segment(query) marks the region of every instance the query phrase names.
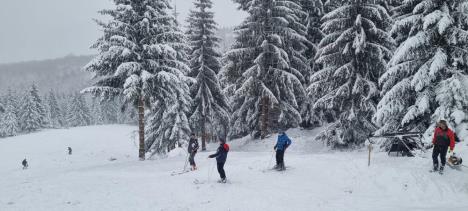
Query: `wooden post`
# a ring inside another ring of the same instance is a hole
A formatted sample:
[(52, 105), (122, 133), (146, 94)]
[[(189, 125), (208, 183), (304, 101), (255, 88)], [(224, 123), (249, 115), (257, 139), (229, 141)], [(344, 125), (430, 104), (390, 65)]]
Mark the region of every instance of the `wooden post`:
[(145, 147), (144, 140), (145, 142), (144, 133), (145, 126), (144, 117), (144, 100), (142, 96), (141, 95), (138, 101), (138, 107), (139, 125), (139, 157), (140, 161), (144, 161), (145, 159)]
[(369, 142), (368, 149), (369, 153), (368, 156), (368, 166), (370, 166), (371, 162), (371, 152), (373, 148), (372, 144), (373, 143)]

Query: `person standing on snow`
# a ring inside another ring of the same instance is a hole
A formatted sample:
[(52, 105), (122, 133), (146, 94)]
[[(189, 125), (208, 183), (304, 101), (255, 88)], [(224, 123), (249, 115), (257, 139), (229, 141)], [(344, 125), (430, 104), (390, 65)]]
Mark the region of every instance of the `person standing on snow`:
[[(448, 128), (447, 122), (444, 120), (440, 120), (438, 123), (434, 133), (432, 144), (434, 145), (432, 157), (433, 159), (433, 165), (434, 171), (435, 171), (439, 170), (439, 172), (443, 172), (446, 162), (446, 157), (448, 148), (450, 148), (449, 154), (450, 154), (454, 151), (455, 141), (454, 132)], [(438, 158), (440, 155), (441, 165), (439, 169), (439, 165)]]
[(66, 148), (68, 149), (68, 154), (71, 155), (72, 155), (72, 148), (70, 147)]
[(226, 183), (227, 179), (226, 180), (226, 175), (224, 170), (224, 166), (227, 158), (227, 155), (229, 151), (229, 146), (223, 138), (219, 138), (220, 144), (218, 148), (216, 153), (209, 156), (209, 158), (216, 158), (217, 164), (217, 169), (221, 179), (217, 182), (222, 183)]
[(26, 157), (22, 162), (23, 170), (27, 169), (28, 167), (28, 163), (26, 159)]
[(199, 148), (198, 140), (196, 138), (194, 133), (192, 133), (190, 138), (188, 146), (189, 160), (191, 166), (191, 170), (193, 171), (197, 169), (196, 164), (194, 158)]
[(274, 168), (274, 169), (281, 170), (285, 170), (284, 159), (284, 154), (287, 148), (291, 145), (291, 141), (285, 132), (280, 132), (278, 135), (277, 142), (275, 146), (274, 145), (274, 150), (276, 150), (276, 165)]

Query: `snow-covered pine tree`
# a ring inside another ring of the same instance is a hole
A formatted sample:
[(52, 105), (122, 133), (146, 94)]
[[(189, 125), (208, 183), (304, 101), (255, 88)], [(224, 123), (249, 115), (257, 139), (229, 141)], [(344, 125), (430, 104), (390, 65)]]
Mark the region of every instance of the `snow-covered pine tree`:
[(202, 150), (206, 150), (206, 139), (209, 133), (226, 137), (229, 124), (230, 110), (227, 100), (222, 91), (217, 76), (221, 68), (220, 58), (221, 54), (216, 50), (219, 46), (219, 39), (215, 34), (217, 27), (214, 18), (214, 13), (210, 10), (213, 4), (211, 0), (194, 0), (195, 9), (191, 10), (187, 21), (189, 26), (187, 34), (189, 38), (191, 49), (190, 65), (191, 71), (189, 76), (196, 78), (195, 82), (191, 87), (191, 95), (193, 100), (192, 109), (190, 120), (194, 132), (201, 134), (202, 140)]
[(20, 131), (18, 119), (15, 111), (18, 105), (13, 104), (15, 103), (14, 98), (11, 91), (9, 90), (5, 100), (4, 112), (3, 115), (0, 115), (0, 137), (3, 136), (3, 137), (14, 136)]
[(0, 114), (4, 113), (5, 111), (5, 106), (3, 106), (3, 102), (1, 100), (0, 102)]
[(345, 1), (334, 0), (330, 3), (342, 3), (342, 5), (324, 16), (322, 28), (327, 35), (321, 42), (319, 51), (317, 55), (317, 63), (323, 65), (322, 69), (315, 73), (311, 78), (311, 84), (308, 89), (310, 97), (316, 94), (320, 96), (315, 99), (314, 109), (333, 114), (334, 118), (331, 124), (316, 138), (325, 142), (332, 147), (348, 147), (362, 144), (366, 139), (369, 133), (377, 129), (371, 121), (376, 109), (379, 98), (378, 79), (385, 70), (388, 61), (391, 57), (394, 43), (386, 31), (391, 23), (391, 19), (386, 9), (380, 5), (381, 1), (369, 0)]
[(101, 119), (103, 124), (116, 124), (118, 121), (118, 115), (120, 112), (118, 108), (117, 99), (113, 99), (113, 100), (101, 102), (99, 108), (100, 108), (100, 112), (99, 112), (102, 119)]
[[(284, 0), (260, 0), (249, 2), (247, 19), (243, 23), (236, 31), (236, 46), (226, 54), (228, 69), (236, 68), (233, 72), (241, 77), (236, 80), (236, 91), (234, 97), (234, 112), (232, 116), (231, 135), (236, 136), (250, 133), (255, 137), (265, 137), (271, 129), (296, 127), (301, 123), (300, 104), (305, 98), (305, 92), (302, 85), (303, 77), (297, 67), (301, 66), (298, 49), (301, 49), (306, 39), (302, 30), (305, 28), (297, 14), (301, 14), (301, 6), (294, 1)], [(300, 46), (292, 46), (296, 43)]]
[[(188, 118), (190, 112), (191, 102), (189, 84), (193, 81), (185, 75), (191, 70), (187, 64), (187, 59), (186, 50), (190, 50), (185, 36), (178, 27), (175, 19), (164, 11), (161, 11), (161, 17), (166, 21), (160, 22), (161, 30), (157, 32), (159, 36), (165, 38), (158, 41), (160, 45), (166, 45), (176, 51), (175, 56), (167, 55), (167, 62), (163, 62), (157, 73), (161, 77), (153, 82), (154, 85), (152, 101), (152, 108), (146, 129), (146, 143), (147, 149), (152, 155), (157, 154), (163, 154), (188, 141), (191, 131)], [(170, 9), (170, 5), (165, 8)]]
[[(154, 145), (162, 146), (161, 142), (171, 142), (176, 138), (180, 138), (169, 134), (177, 133), (182, 126), (173, 124), (175, 120), (184, 116), (190, 102), (188, 87), (183, 80), (185, 64), (178, 59), (179, 54), (175, 50), (175, 45), (181, 45), (180, 41), (182, 34), (175, 31), (175, 19), (167, 13), (170, 8), (167, 0), (114, 0), (116, 7), (115, 9), (101, 11), (101, 14), (111, 16), (111, 20), (107, 23), (97, 21), (104, 30), (104, 34), (93, 47), (99, 49), (99, 55), (85, 67), (87, 71), (94, 72), (99, 81), (94, 86), (84, 90), (106, 99), (113, 98), (123, 94), (125, 102), (138, 108), (139, 118), (139, 160), (145, 160), (145, 151), (157, 149), (157, 151), (162, 150)], [(145, 107), (153, 108), (167, 119), (155, 119), (156, 114), (150, 113), (152, 115), (148, 121), (150, 125), (146, 125), (146, 133), (152, 137), (145, 137)], [(188, 123), (183, 126), (188, 128)]]
[(95, 125), (100, 125), (104, 124), (104, 118), (101, 112), (102, 111), (101, 106), (98, 99), (94, 97), (93, 97), (91, 101), (90, 107), (90, 111), (92, 119), (92, 124)]
[(92, 121), (91, 113), (89, 108), (82, 94), (75, 94), (69, 106), (67, 117), (68, 126), (73, 127), (82, 126), (86, 126), (91, 125)]
[(46, 111), (41, 98), (38, 91), (37, 87), (33, 84), (30, 89), (30, 90), (26, 92), (25, 96), (23, 98), (22, 107), (20, 117), (20, 123), (22, 131), (30, 132), (35, 131), (42, 128), (46, 126), (47, 122), (46, 121)]
[(394, 37), (401, 43), (390, 62), (388, 71), (379, 79), (382, 86), (382, 99), (378, 106), (378, 111), (373, 120), (381, 127), (379, 133), (401, 129), (412, 131), (424, 131), (432, 133), (436, 121), (442, 119), (448, 120), (451, 126), (459, 132), (464, 132), (468, 125), (468, 116), (465, 112), (468, 108), (468, 93), (467, 74), (468, 48), (467, 15), (467, 0), (417, 0), (413, 1), (403, 1), (402, 5), (397, 8), (399, 14), (391, 32)]
[[(309, 71), (304, 72), (305, 85), (306, 87), (310, 85), (310, 76), (315, 72), (319, 70), (320, 68), (319, 64), (316, 63), (315, 58), (317, 54), (318, 50), (318, 45), (325, 35), (324, 34), (321, 29), (321, 19), (324, 14), (324, 6), (322, 0), (302, 0), (301, 3), (303, 10), (305, 14), (303, 18), (303, 24), (307, 27), (306, 32), (306, 37), (308, 41), (306, 44), (308, 49), (304, 52), (307, 63), (309, 67)], [(318, 96), (317, 92), (312, 94), (315, 96), (310, 96), (306, 98), (301, 110), (302, 116), (302, 126), (308, 128), (319, 125), (322, 121), (322, 113), (316, 113), (313, 108), (313, 103), (311, 99)]]
[(63, 127), (64, 123), (64, 118), (63, 120), (62, 112), (57, 101), (55, 94), (51, 89), (49, 92), (49, 94), (47, 100), (47, 104), (48, 112), (47, 110), (48, 116), (49, 121), (50, 119), (50, 126), (53, 128), (59, 128)]

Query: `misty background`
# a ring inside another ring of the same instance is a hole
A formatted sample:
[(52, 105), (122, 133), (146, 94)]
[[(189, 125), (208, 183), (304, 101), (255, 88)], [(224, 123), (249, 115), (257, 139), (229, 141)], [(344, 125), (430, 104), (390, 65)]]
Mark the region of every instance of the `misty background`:
[[(3, 0), (0, 9), (0, 25), (2, 29), (0, 36), (0, 94), (5, 92), (8, 88), (15, 90), (23, 90), (34, 82), (42, 92), (50, 89), (59, 90), (63, 92), (72, 92), (77, 91), (91, 83), (91, 75), (82, 71), (82, 68), (92, 57), (96, 50), (88, 48), (103, 34), (93, 19), (102, 19), (106, 17), (98, 14), (99, 10), (114, 7), (112, 0)], [(220, 44), (220, 50), (224, 52), (230, 46), (234, 39), (232, 32), (234, 26), (240, 23), (245, 16), (231, 0), (214, 0), (215, 19), (219, 26), (218, 36), (223, 40)], [(186, 18), (193, 5), (192, 0), (172, 0), (172, 5), (177, 5), (178, 20), (184, 27)]]

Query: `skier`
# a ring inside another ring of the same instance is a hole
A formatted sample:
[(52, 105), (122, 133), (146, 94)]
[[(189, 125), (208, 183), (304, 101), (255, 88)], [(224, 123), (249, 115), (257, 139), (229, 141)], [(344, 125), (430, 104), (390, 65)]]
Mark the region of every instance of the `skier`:
[(68, 154), (71, 155), (72, 155), (72, 148), (70, 147), (68, 147)]
[(221, 179), (217, 182), (222, 183), (226, 183), (227, 181), (224, 169), (224, 167), (227, 157), (227, 155), (229, 151), (229, 146), (223, 138), (220, 138), (219, 141), (220, 141), (220, 145), (218, 148), (216, 153), (209, 156), (209, 158), (216, 158), (217, 164), (217, 169), (220, 175), (220, 177)]
[(26, 157), (22, 162), (23, 170), (27, 169), (28, 167), (28, 163), (26, 159)]
[[(446, 157), (448, 148), (450, 147), (449, 155), (450, 154), (452, 154), (455, 144), (455, 140), (453, 131), (448, 128), (447, 123), (445, 120), (440, 120), (437, 125), (437, 127), (435, 130), (432, 143), (434, 145), (432, 157), (433, 159), (433, 170), (435, 171), (439, 171), (442, 175), (446, 162)], [(438, 158), (440, 155), (441, 165), (439, 169), (439, 165)]]
[(191, 171), (197, 170), (197, 167), (194, 158), (199, 148), (198, 140), (196, 138), (194, 133), (192, 133), (190, 138), (188, 146), (189, 160), (191, 167)]
[(285, 170), (284, 159), (284, 154), (287, 148), (290, 146), (291, 142), (291, 141), (285, 132), (281, 131), (278, 135), (277, 142), (275, 146), (274, 145), (274, 150), (276, 150), (276, 164), (274, 168), (274, 169), (279, 170)]

